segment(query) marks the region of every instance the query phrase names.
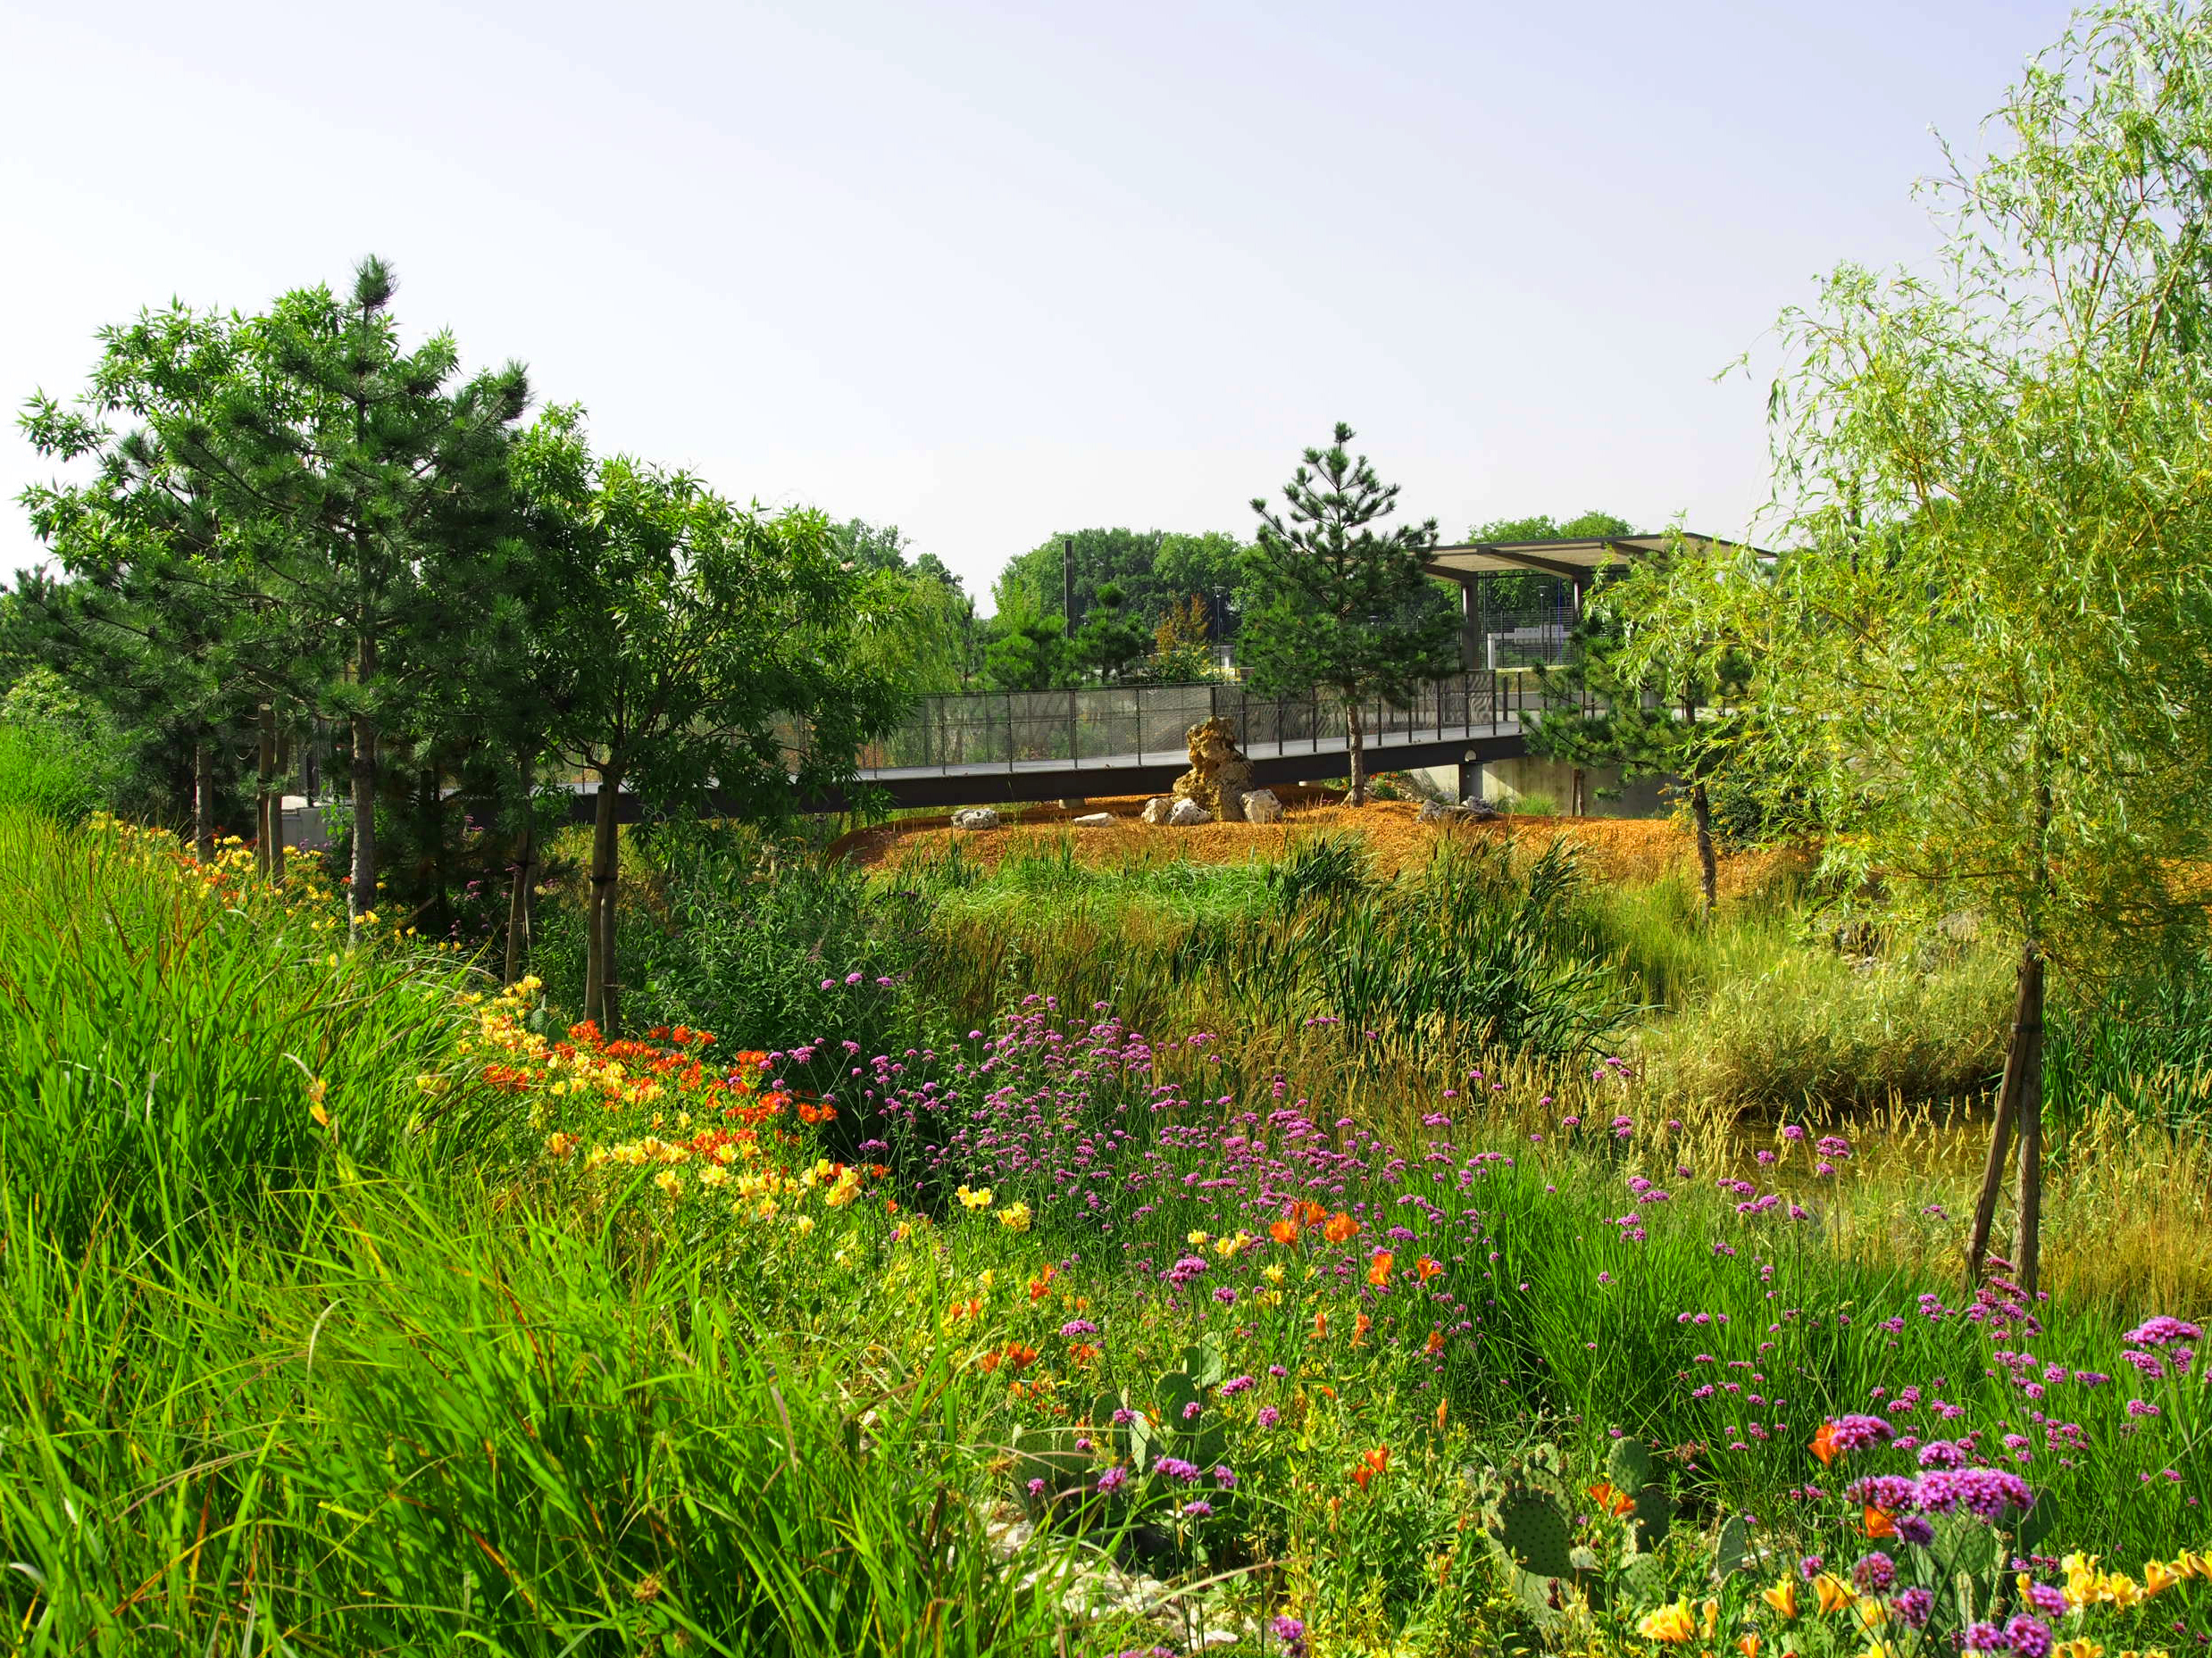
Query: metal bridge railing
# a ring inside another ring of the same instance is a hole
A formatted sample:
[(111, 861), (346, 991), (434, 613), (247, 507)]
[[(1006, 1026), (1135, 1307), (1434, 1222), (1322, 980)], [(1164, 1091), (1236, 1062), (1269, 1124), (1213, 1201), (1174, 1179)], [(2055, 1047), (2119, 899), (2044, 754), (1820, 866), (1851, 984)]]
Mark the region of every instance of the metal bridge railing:
[[(908, 720), (859, 756), (863, 772), (1109, 769), (1180, 762), (1186, 754), (1188, 728), (1211, 717), (1227, 720), (1245, 754), (1257, 759), (1341, 748), (1346, 739), (1346, 712), (1340, 701), (1323, 693), (1264, 698), (1235, 684), (1191, 683), (1023, 693), (974, 693), (924, 696)], [(1399, 709), (1379, 700), (1362, 707), (1366, 741), (1373, 746), (1499, 734), (1517, 729), (1523, 713), (1570, 701), (1564, 688), (1526, 672), (1474, 671), (1423, 683), (1407, 706)]]

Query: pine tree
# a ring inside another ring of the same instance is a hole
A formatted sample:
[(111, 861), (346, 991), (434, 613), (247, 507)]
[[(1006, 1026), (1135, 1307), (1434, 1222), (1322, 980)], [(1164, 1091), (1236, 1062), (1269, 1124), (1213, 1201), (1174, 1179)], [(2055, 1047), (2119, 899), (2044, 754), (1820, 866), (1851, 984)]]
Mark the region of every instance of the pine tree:
[(1356, 433), (1340, 421), (1329, 449), (1308, 448), (1284, 492), (1288, 512), (1275, 512), (1261, 498), (1251, 503), (1262, 522), (1248, 557), (1242, 653), (1256, 688), (1274, 696), (1325, 687), (1341, 702), (1348, 725), (1351, 805), (1366, 803), (1363, 707), (1373, 699), (1408, 706), (1420, 682), (1457, 668), (1456, 619), (1438, 586), (1425, 573), (1425, 558), (1437, 544), (1436, 521), (1378, 532), (1373, 525), (1395, 512), (1399, 486), (1382, 486), (1365, 456), (1351, 457), (1346, 448)]

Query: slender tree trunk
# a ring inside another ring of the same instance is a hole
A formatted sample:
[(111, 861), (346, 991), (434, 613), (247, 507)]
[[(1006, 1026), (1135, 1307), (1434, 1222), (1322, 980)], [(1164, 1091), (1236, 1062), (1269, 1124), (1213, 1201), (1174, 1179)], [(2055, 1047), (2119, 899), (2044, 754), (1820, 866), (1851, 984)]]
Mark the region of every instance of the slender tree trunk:
[(1571, 772), (1570, 815), (1577, 818), (1585, 815), (1587, 771), (1584, 767), (1575, 766)]
[[(352, 716), (352, 841), (351, 881), (348, 896), (349, 920), (357, 927), (360, 915), (375, 908), (377, 862), (375, 823), (378, 777), (378, 731), (374, 717), (364, 710)], [(358, 642), (356, 670), (360, 695), (367, 695), (377, 668), (377, 645), (373, 632), (364, 626)]]
[(1364, 712), (1356, 699), (1348, 698), (1345, 704), (1348, 730), (1349, 783), (1348, 804), (1355, 808), (1363, 807), (1366, 803), (1366, 782), (1364, 745)]
[[(2007, 1171), (2009, 1143), (2016, 1122), (2021, 1129), (2020, 1168), (2023, 1178), (2020, 1208), (2021, 1230), (2014, 1244), (2015, 1269), (2023, 1273), (2023, 1287), (2032, 1286), (2031, 1248), (2040, 1247), (2041, 1054), (2043, 1028), (2044, 965), (2039, 945), (2032, 938), (2024, 947), (2016, 975), (2016, 1009), (1968, 1249), (1967, 1275), (1970, 1287), (1979, 1283)], [(2031, 1197), (2026, 1179), (2033, 1167), (2035, 1188)], [(2028, 1231), (2031, 1217), (2034, 1222), (2034, 1236)]]
[(2018, 1218), (2015, 1243), (2016, 1280), (2032, 1298), (2039, 1283), (2042, 1179), (2042, 1062), (2046, 969), (2041, 952), (2032, 946), (2032, 960), (2024, 960), (2021, 1011), (2016, 1021), (2015, 1042), (2019, 1053), (2020, 1084), (2017, 1091), (2018, 1168)]
[[(272, 847), (278, 836), (272, 832), (271, 782), (275, 772), (275, 723), (273, 705), (263, 702), (257, 709), (258, 739), (256, 778), (256, 865), (265, 877), (273, 874)], [(280, 815), (276, 818), (274, 829), (280, 833)]]
[(1692, 785), (1691, 800), (1696, 842), (1700, 869), (1700, 886), (1705, 921), (1710, 925), (1716, 907), (1717, 866), (1711, 826), (1711, 805), (1707, 784), (1699, 779)]
[(621, 778), (618, 771), (602, 772), (596, 800), (589, 900), (587, 912), (588, 946), (585, 1001), (587, 1017), (597, 1021), (604, 1035), (613, 1036), (616, 1008), (614, 990), (616, 895), (620, 844), (616, 818)]
[(428, 837), (435, 897), (430, 914), (431, 929), (441, 940), (451, 937), (453, 925), (449, 900), (450, 878), (446, 838), (447, 812), (438, 770), (434, 764), (424, 767), (421, 782), (421, 816)]
[[(274, 727), (274, 749), (275, 790), (270, 810), (270, 822), (267, 841), (269, 851), (269, 874), (272, 882), (281, 885), (286, 874), (286, 846), (284, 816), (284, 782), (288, 774), (290, 755), (288, 737), (281, 727)], [(271, 723), (275, 726), (273, 708), (271, 712)]]
[(505, 982), (511, 986), (520, 980), (530, 945), (531, 928), (531, 896), (534, 879), (534, 820), (526, 817), (513, 867), (505, 943)]
[(213, 818), (213, 777), (212, 740), (204, 735), (194, 746), (194, 837), (196, 856), (203, 864), (213, 862), (215, 854), (215, 836)]

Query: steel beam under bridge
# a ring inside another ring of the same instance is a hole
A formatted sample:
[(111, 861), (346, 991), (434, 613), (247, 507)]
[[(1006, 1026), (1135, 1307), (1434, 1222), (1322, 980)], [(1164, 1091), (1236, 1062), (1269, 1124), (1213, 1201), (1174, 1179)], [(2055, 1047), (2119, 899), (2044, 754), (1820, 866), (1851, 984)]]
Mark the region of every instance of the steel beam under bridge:
[[(1106, 796), (1164, 793), (1188, 766), (1188, 759), (1139, 762), (1131, 754), (1126, 763), (1114, 763), (1119, 757), (1080, 762), (1017, 762), (1013, 765), (981, 765), (954, 770), (906, 770), (864, 772), (864, 779), (882, 791), (893, 807), (912, 809), (1048, 801), (1081, 796)], [(1365, 746), (1371, 771), (1482, 762), (1522, 756), (1529, 751), (1518, 729), (1440, 737), (1423, 733), (1414, 741), (1398, 732), (1371, 739)], [(1348, 775), (1349, 749), (1340, 739), (1287, 754), (1251, 758), (1255, 785), (1267, 787)], [(587, 785), (574, 794), (570, 815), (574, 821), (592, 821), (597, 796)], [(634, 823), (642, 814), (638, 797), (625, 794), (617, 804), (617, 821)], [(851, 802), (840, 793), (808, 804), (811, 810), (846, 811)]]

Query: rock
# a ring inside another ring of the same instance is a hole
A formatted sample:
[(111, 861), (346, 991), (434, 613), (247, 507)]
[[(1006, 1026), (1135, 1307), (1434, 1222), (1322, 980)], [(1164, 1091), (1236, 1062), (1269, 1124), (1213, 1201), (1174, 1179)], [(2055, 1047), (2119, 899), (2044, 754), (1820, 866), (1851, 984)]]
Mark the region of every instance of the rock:
[(1080, 812), (1088, 804), (1086, 796), (1062, 797), (1056, 804), (1063, 810), (1070, 812)]
[(1164, 820), (1167, 824), (1176, 827), (1189, 827), (1214, 821), (1211, 813), (1196, 800), (1189, 797), (1176, 798)]
[(1416, 821), (1423, 823), (1457, 822), (1485, 822), (1497, 820), (1501, 814), (1485, 801), (1472, 799), (1455, 804), (1432, 800), (1424, 802), (1416, 815)]
[(1262, 788), (1251, 791), (1244, 796), (1242, 803), (1244, 820), (1249, 823), (1266, 824), (1281, 821), (1285, 812), (1280, 799), (1270, 790)]
[(1075, 827), (1099, 828), (1111, 827), (1114, 821), (1113, 813), (1106, 812), (1099, 812), (1076, 817), (1071, 820)]
[(956, 829), (976, 830), (994, 829), (999, 826), (1000, 821), (999, 815), (993, 808), (979, 807), (957, 811), (952, 814), (951, 824)]
[(1173, 796), (1162, 796), (1150, 798), (1139, 814), (1141, 821), (1148, 824), (1162, 824), (1165, 822), (1172, 809), (1176, 803)]
[(1190, 768), (1174, 781), (1173, 796), (1197, 803), (1208, 818), (1228, 822), (1244, 821), (1243, 800), (1251, 779), (1250, 763), (1235, 744), (1232, 726), (1225, 719), (1213, 718), (1190, 727), (1186, 733)]

